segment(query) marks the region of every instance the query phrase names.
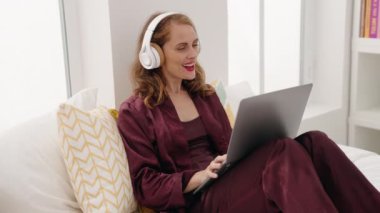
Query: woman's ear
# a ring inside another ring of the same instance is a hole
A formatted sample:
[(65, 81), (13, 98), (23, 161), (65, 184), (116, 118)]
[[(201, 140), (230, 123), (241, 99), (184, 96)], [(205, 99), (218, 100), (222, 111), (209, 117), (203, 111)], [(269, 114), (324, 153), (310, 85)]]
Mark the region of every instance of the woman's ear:
[(159, 45), (155, 43), (151, 43), (152, 52), (156, 51), (155, 56), (156, 58), (157, 56), (156, 60), (159, 64), (159, 66), (160, 68), (163, 64), (165, 59), (164, 54), (162, 49)]

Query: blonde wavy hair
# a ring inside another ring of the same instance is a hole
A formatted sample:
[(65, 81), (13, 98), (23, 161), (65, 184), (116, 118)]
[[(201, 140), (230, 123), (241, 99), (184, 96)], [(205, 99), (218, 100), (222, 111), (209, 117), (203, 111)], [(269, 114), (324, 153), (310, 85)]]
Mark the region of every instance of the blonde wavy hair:
[[(142, 97), (146, 106), (152, 108), (162, 103), (168, 96), (168, 95), (165, 89), (166, 83), (161, 67), (151, 70), (145, 69), (140, 63), (138, 57), (144, 35), (149, 23), (157, 16), (162, 13), (154, 13), (147, 21), (139, 37), (136, 54), (131, 70), (131, 77), (135, 95)], [(151, 42), (156, 44), (162, 48), (165, 43), (169, 40), (170, 29), (169, 26), (171, 22), (175, 22), (179, 24), (190, 25), (196, 31), (195, 27), (191, 20), (186, 15), (180, 14), (173, 14), (163, 19), (157, 26), (152, 36)], [(213, 87), (205, 83), (205, 74), (204, 70), (198, 62), (195, 63), (195, 70), (196, 74), (194, 80), (183, 80), (182, 84), (184, 88), (191, 96), (196, 95), (203, 97), (213, 94), (215, 91)]]

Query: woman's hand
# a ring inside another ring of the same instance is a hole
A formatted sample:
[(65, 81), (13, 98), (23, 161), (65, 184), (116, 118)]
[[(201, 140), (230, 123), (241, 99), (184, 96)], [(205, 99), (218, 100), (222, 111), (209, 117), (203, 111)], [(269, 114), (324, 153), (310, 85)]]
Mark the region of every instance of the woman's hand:
[(184, 191), (184, 193), (190, 192), (196, 188), (209, 178), (214, 178), (212, 179), (218, 178), (217, 172), (222, 166), (226, 161), (226, 154), (218, 156), (212, 161), (211, 161), (207, 168), (196, 173), (192, 176), (189, 182)]
[(212, 161), (210, 163), (208, 167), (204, 170), (202, 171), (206, 173), (204, 181), (208, 178), (216, 178), (218, 177), (217, 172), (222, 166), (225, 163), (226, 159), (226, 154), (220, 156), (218, 156)]

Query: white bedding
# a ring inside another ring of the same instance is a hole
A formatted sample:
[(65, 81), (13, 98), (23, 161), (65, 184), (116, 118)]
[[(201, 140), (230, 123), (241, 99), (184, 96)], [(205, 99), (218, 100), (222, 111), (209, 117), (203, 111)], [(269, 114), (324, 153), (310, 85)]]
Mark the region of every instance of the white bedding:
[(356, 148), (343, 145), (339, 145), (339, 146), (344, 152), (352, 161), (367, 178), (380, 192), (380, 156), (376, 153)]

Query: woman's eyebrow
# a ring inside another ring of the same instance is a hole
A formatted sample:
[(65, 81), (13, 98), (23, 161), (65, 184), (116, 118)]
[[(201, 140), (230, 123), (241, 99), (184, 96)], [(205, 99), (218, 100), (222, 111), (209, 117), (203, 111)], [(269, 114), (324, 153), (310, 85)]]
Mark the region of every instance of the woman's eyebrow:
[(183, 46), (187, 45), (187, 42), (182, 42), (180, 43), (179, 43), (175, 46)]
[[(185, 42), (181, 42), (176, 45), (177, 46), (186, 45), (189, 43)], [(197, 38), (191, 43), (198, 43), (199, 41), (199, 39)]]

